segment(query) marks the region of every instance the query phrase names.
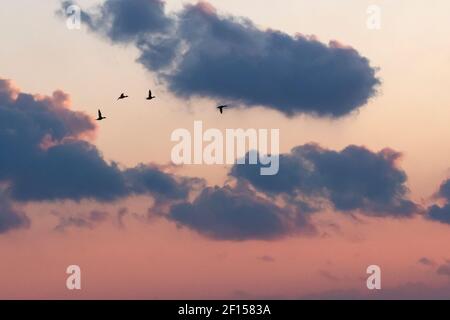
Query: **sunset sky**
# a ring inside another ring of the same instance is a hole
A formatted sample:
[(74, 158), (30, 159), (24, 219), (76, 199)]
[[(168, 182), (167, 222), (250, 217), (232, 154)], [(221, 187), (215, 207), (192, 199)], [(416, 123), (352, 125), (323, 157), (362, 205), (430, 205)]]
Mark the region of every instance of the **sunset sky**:
[[(0, 299), (163, 299), (450, 298), (450, 207), (450, 103), (450, 3), (446, 0), (338, 0), (210, 0), (201, 2), (186, 0), (89, 0), (61, 1), (7, 0), (0, 11), (0, 253)], [(280, 174), (264, 177), (255, 174), (257, 166), (207, 165), (173, 166), (171, 132), (182, 127), (193, 131), (194, 121), (203, 121), (204, 129), (280, 129)], [(66, 267), (79, 264), (82, 271), (82, 291), (69, 291), (66, 287)], [(382, 290), (375, 293), (366, 288), (366, 268), (378, 264), (382, 271)], [(83, 9), (81, 30), (67, 29), (65, 8), (74, 3)], [(366, 27), (371, 4), (381, 8), (380, 30)], [(220, 103), (233, 106), (220, 115), (216, 108)], [(150, 102), (145, 100), (149, 88), (157, 98)], [(128, 100), (116, 101), (122, 91), (131, 96)], [(96, 122), (98, 108), (108, 119)]]

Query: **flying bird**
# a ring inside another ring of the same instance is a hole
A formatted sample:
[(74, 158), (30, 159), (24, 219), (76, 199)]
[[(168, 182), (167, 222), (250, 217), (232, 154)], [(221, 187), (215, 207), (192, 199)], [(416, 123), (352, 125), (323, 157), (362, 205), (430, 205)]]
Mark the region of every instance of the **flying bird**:
[(218, 106), (217, 109), (219, 109), (221, 114), (223, 114), (223, 110), (224, 108), (228, 108), (230, 106), (226, 105), (221, 105), (223, 106)]
[(105, 117), (103, 117), (101, 112), (102, 111), (98, 110), (98, 118), (95, 120), (100, 121), (102, 120), (107, 118)]
[(121, 100), (129, 97), (123, 93), (122, 93), (118, 99), (116, 100)]
[(151, 100), (156, 98), (156, 96), (152, 96), (152, 92), (150, 89), (149, 92), (147, 99), (146, 97), (146, 100)]

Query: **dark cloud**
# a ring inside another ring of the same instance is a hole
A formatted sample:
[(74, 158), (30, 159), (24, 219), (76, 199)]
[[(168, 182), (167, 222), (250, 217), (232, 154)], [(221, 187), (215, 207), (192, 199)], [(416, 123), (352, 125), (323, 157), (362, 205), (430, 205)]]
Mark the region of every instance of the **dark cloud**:
[(388, 149), (375, 153), (363, 147), (353, 146), (347, 147), (341, 151), (335, 151), (324, 149), (314, 144), (309, 144), (294, 148), (289, 154), (281, 154), (280, 159), (280, 172), (273, 176), (263, 176), (259, 175), (260, 165), (235, 165), (230, 172), (232, 176), (250, 183), (258, 190), (274, 196), (283, 195), (289, 198), (291, 203), (299, 204), (304, 208), (305, 199), (309, 201), (308, 211), (313, 211), (310, 204), (319, 203), (316, 207), (320, 209), (321, 200), (324, 200), (332, 204), (335, 209), (342, 211), (361, 210), (363, 214), (378, 216), (389, 216), (402, 217), (411, 216), (419, 210), (416, 204), (407, 199), (406, 174), (396, 166), (396, 161), (401, 154)]
[(437, 196), (439, 197), (448, 200), (450, 200), (450, 180), (447, 180), (443, 182), (440, 187)]
[(427, 219), (435, 221), (446, 224), (450, 224), (450, 180), (445, 180), (441, 185), (438, 192), (437, 191), (436, 197), (445, 201), (444, 205), (434, 205), (428, 208), (427, 216), (426, 214)]
[(175, 71), (169, 73), (166, 78), (170, 88), (180, 96), (203, 96), (226, 100), (234, 100), (250, 106), (263, 106), (280, 111), (289, 116), (301, 113), (337, 117), (345, 115), (365, 104), (375, 93), (375, 88), (378, 82), (368, 60), (360, 56), (356, 50), (342, 47), (335, 42), (326, 45), (314, 39), (301, 36), (293, 37), (282, 32), (271, 30), (263, 31), (255, 26), (250, 20), (227, 16), (220, 16), (205, 5), (200, 4), (195, 6), (187, 6), (180, 16), (180, 35), (189, 45)]
[(426, 217), (430, 220), (431, 220), (446, 224), (450, 224), (450, 203), (449, 205), (448, 203), (443, 206), (434, 205), (432, 206), (428, 209), (428, 213)]
[(211, 238), (222, 240), (268, 240), (303, 231), (312, 233), (312, 228), (306, 217), (285, 207), (279, 206), (270, 201), (256, 195), (248, 190), (240, 190), (226, 186), (225, 187), (205, 188), (199, 196), (191, 203), (187, 202), (173, 206), (167, 218), (175, 222), (181, 226), (185, 226)]
[(201, 179), (177, 177), (161, 171), (161, 169), (154, 165), (138, 165), (136, 168), (127, 169), (124, 173), (125, 176), (132, 192), (138, 194), (143, 194), (149, 192), (159, 196), (160, 198), (171, 199), (185, 199), (195, 184), (202, 185), (203, 181)]
[(90, 27), (94, 28), (98, 31), (103, 33), (113, 41), (124, 42), (133, 41), (138, 39), (148, 33), (154, 34), (168, 32), (173, 22), (170, 18), (166, 16), (164, 11), (165, 3), (159, 0), (106, 0), (103, 5), (97, 8), (97, 12), (90, 15), (83, 13)]
[[(137, 41), (136, 45), (140, 52), (140, 57), (138, 58), (138, 62), (145, 66), (148, 70), (161, 70), (168, 67), (172, 66), (174, 62), (177, 57), (178, 50), (182, 49), (182, 43), (179, 38), (157, 37), (147, 37)], [(159, 74), (164, 78), (163, 74)]]
[[(277, 110), (289, 116), (301, 114), (336, 117), (344, 116), (366, 104), (375, 94), (380, 81), (376, 78), (376, 71), (367, 59), (359, 54), (356, 50), (333, 41), (327, 45), (313, 38), (300, 35), (292, 36), (279, 31), (259, 29), (250, 19), (219, 15), (211, 5), (205, 2), (194, 5), (186, 5), (182, 11), (171, 17), (164, 12), (164, 3), (157, 0), (108, 0), (96, 9), (83, 13), (90, 29), (115, 42), (132, 42), (141, 52), (139, 60), (148, 70), (155, 71), (174, 93), (182, 97), (200, 96), (230, 101), (249, 106), (262, 106)], [(63, 8), (69, 4), (64, 1)]]
[(116, 164), (108, 164), (102, 157), (96, 147), (86, 142), (74, 141), (55, 146), (37, 154), (32, 158), (27, 159), (28, 165), (24, 168), (17, 168), (16, 174), (11, 177), (11, 193), (17, 200), (26, 201), (71, 200), (77, 201), (88, 198), (103, 201), (114, 200), (126, 196), (129, 192), (126, 187), (125, 180)]
[[(258, 165), (235, 165), (230, 174), (236, 178), (236, 187), (205, 188), (203, 179), (185, 178), (164, 172), (159, 166), (142, 164), (132, 168), (122, 168), (116, 163), (106, 161), (95, 146), (83, 139), (93, 134), (95, 127), (91, 119), (83, 113), (70, 110), (70, 100), (64, 92), (57, 91), (50, 97), (29, 95), (21, 92), (5, 80), (0, 80), (0, 146), (2, 153), (0, 160), (0, 182), (12, 202), (71, 200), (78, 201), (85, 199), (100, 201), (114, 201), (133, 195), (149, 195), (156, 200), (154, 210), (182, 226), (188, 227), (211, 238), (232, 240), (271, 239), (313, 230), (310, 221), (310, 215), (323, 208), (323, 203), (330, 203), (338, 210), (344, 211), (361, 210), (364, 214), (379, 216), (410, 216), (417, 210), (417, 206), (406, 198), (406, 175), (394, 164), (399, 154), (391, 150), (374, 153), (362, 147), (350, 146), (339, 152), (324, 149), (314, 145), (301, 146), (280, 157), (280, 173), (274, 176), (261, 176)], [(5, 226), (18, 226), (24, 223), (22, 216), (8, 208), (3, 216), (9, 219)], [(94, 224), (81, 217), (70, 217), (64, 224), (83, 226)], [(204, 188), (196, 199), (189, 201), (190, 191)]]
[(166, 217), (182, 226), (188, 227), (211, 238), (229, 240), (271, 239), (294, 234), (302, 229), (307, 230), (311, 227), (310, 220), (311, 215), (328, 207), (351, 214), (356, 211), (368, 216), (387, 217), (410, 217), (422, 210), (407, 197), (406, 175), (396, 164), (400, 154), (388, 148), (376, 153), (362, 147), (350, 146), (340, 151), (334, 151), (322, 148), (314, 143), (294, 148), (289, 154), (280, 155), (280, 172), (273, 176), (261, 176), (259, 165), (234, 165), (229, 174), (235, 178), (236, 187), (207, 188), (192, 202), (187, 202), (173, 206)]
[(93, 145), (79, 139), (80, 136), (91, 134), (95, 128), (94, 124), (85, 114), (67, 109), (70, 102), (67, 95), (59, 91), (55, 92), (52, 97), (40, 97), (22, 93), (15, 89), (9, 81), (0, 80), (0, 146), (2, 153), (0, 160), (0, 180), (8, 183), (11, 194), (15, 199), (24, 201), (35, 200), (47, 200), (66, 199), (79, 200), (85, 197), (97, 198), (103, 200), (109, 200), (123, 193), (124, 189), (120, 172), (116, 166), (107, 164)]
[(28, 227), (30, 223), (28, 218), (25, 215), (25, 214), (14, 208), (13, 204), (11, 202), (7, 196), (0, 191), (0, 234), (5, 233), (13, 229), (22, 228)]
[[(108, 163), (95, 146), (83, 139), (93, 134), (96, 127), (87, 115), (69, 109), (70, 103), (69, 97), (61, 91), (56, 91), (51, 97), (30, 95), (21, 92), (8, 81), (0, 79), (0, 185), (4, 187), (11, 201), (41, 201), (93, 199), (99, 201), (110, 201), (134, 195), (150, 195), (160, 202), (168, 200), (182, 200), (187, 197), (191, 187), (203, 183), (200, 179), (183, 178), (164, 172), (155, 165), (140, 165), (134, 168), (122, 169), (115, 162)], [(3, 226), (20, 226), (24, 220), (7, 205), (3, 205), (3, 214), (0, 221)], [(72, 219), (71, 224), (83, 223)]]
[(38, 97), (22, 93), (13, 87), (9, 81), (0, 80), (0, 145), (3, 155), (0, 159), (0, 180), (8, 183), (11, 194), (14, 199), (22, 201), (77, 200), (89, 198), (101, 201), (109, 201), (135, 194), (153, 194), (156, 198), (183, 199), (187, 197), (191, 184), (197, 183), (198, 179), (179, 178), (164, 172), (155, 165), (142, 165), (122, 171), (116, 163), (108, 163), (95, 146), (78, 138), (92, 133), (95, 127), (90, 118), (83, 113), (71, 111), (68, 107), (70, 103), (67, 95), (59, 91), (55, 92), (52, 97)]

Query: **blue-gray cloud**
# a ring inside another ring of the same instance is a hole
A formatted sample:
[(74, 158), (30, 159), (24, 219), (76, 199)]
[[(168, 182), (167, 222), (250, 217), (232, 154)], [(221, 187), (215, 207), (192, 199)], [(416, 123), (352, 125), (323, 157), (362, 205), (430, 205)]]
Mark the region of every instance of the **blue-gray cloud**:
[[(124, 42), (124, 43), (134, 41), (148, 33), (154, 34), (159, 33), (165, 33), (169, 31), (173, 23), (172, 19), (165, 15), (164, 9), (165, 3), (159, 0), (133, 0), (129, 1), (119, 0), (107, 0), (103, 5), (96, 8), (98, 10), (89, 14), (82, 12), (82, 20), (92, 28), (102, 33), (113, 41)], [(73, 1), (63, 1), (62, 7), (66, 8), (73, 4)]]
[(167, 218), (175, 222), (179, 225), (188, 227), (208, 237), (220, 240), (269, 240), (300, 232), (313, 233), (314, 229), (309, 222), (308, 217), (286, 207), (279, 206), (268, 200), (258, 196), (249, 190), (226, 187), (205, 188), (199, 196), (191, 203), (187, 202), (172, 206)]
[[(95, 146), (81, 138), (90, 134), (96, 129), (90, 118), (84, 114), (70, 110), (68, 96), (59, 90), (50, 97), (39, 97), (20, 92), (8, 81), (0, 79), (0, 145), (2, 152), (0, 159), (0, 182), (8, 199), (2, 202), (3, 211), (0, 220), (0, 231), (27, 225), (27, 219), (13, 208), (14, 202), (92, 199), (98, 201), (113, 201), (133, 195), (151, 195), (157, 203), (169, 204), (170, 210), (164, 213), (168, 219), (212, 238), (233, 240), (272, 239), (303, 232), (314, 232), (309, 216), (321, 208), (319, 204), (325, 199), (340, 211), (361, 210), (364, 214), (380, 216), (410, 216), (417, 210), (417, 206), (407, 198), (406, 174), (394, 164), (400, 154), (388, 149), (374, 153), (362, 147), (350, 146), (339, 152), (324, 149), (314, 145), (307, 145), (294, 148), (291, 153), (280, 155), (280, 173), (274, 176), (260, 176), (259, 166), (235, 165), (229, 174), (236, 178), (236, 187), (206, 188), (202, 179), (186, 178), (167, 173), (155, 165), (139, 165), (133, 168), (122, 168), (116, 163), (106, 161)], [(188, 200), (191, 191), (199, 186), (204, 190), (192, 201)], [(68, 223), (72, 225), (83, 224), (80, 219), (71, 219)]]
[(334, 208), (340, 211), (348, 211), (359, 210), (364, 214), (378, 216), (386, 216), (405, 217), (410, 216), (418, 212), (418, 206), (407, 198), (406, 176), (405, 172), (398, 168), (395, 161), (401, 155), (393, 150), (387, 149), (375, 153), (363, 147), (349, 146), (341, 151), (335, 151), (322, 148), (314, 144), (295, 147), (290, 153), (280, 155), (280, 172), (274, 176), (263, 176), (259, 174), (260, 166), (248, 165), (235, 165), (231, 171), (231, 175), (237, 178), (248, 182), (258, 190), (274, 196), (282, 195), (290, 199), (290, 203), (296, 203), (304, 208), (306, 202), (308, 210), (313, 210), (316, 203), (320, 204), (324, 200), (332, 204)]
[(130, 191), (136, 194), (143, 194), (147, 192), (150, 192), (158, 196), (157, 199), (185, 199), (188, 197), (189, 193), (194, 185), (203, 186), (203, 180), (198, 178), (192, 178), (178, 177), (164, 172), (155, 165), (139, 165), (135, 167), (124, 171), (124, 175), (129, 185)]
[(450, 178), (442, 183), (436, 195), (437, 198), (444, 200), (445, 203), (442, 205), (434, 205), (428, 208), (427, 216), (426, 214), (427, 219), (435, 221), (446, 224), (450, 224)]
[(261, 239), (268, 240), (294, 234), (303, 231), (313, 231), (311, 215), (328, 207), (343, 212), (358, 212), (368, 216), (406, 218), (421, 212), (421, 208), (408, 198), (407, 179), (406, 174), (395, 164), (400, 154), (390, 149), (385, 149), (379, 152), (373, 152), (363, 147), (349, 146), (341, 151), (335, 151), (322, 148), (315, 144), (307, 144), (293, 149), (290, 153), (280, 155), (280, 172), (273, 176), (260, 176), (260, 165), (234, 165), (229, 174), (235, 178), (236, 187), (225, 186), (205, 189), (196, 199), (172, 206), (167, 218), (182, 226), (187, 227), (211, 238), (223, 240), (242, 240)]
[(24, 213), (16, 209), (13, 204), (7, 196), (2, 192), (0, 192), (0, 234), (5, 233), (11, 230), (19, 228), (24, 228), (28, 227), (30, 223), (29, 220)]
[[(39, 97), (24, 93), (13, 87), (10, 81), (0, 79), (0, 184), (8, 196), (10, 202), (17, 201), (25, 202), (30, 201), (78, 200), (87, 199), (102, 201), (112, 201), (136, 194), (141, 195), (148, 194), (160, 202), (168, 200), (185, 200), (191, 188), (203, 182), (199, 179), (193, 179), (180, 177), (164, 172), (155, 165), (140, 165), (134, 168), (122, 169), (114, 162), (107, 162), (97, 148), (81, 138), (93, 133), (95, 127), (91, 119), (85, 114), (68, 109), (70, 103), (67, 95), (58, 90), (50, 97)], [(10, 227), (22, 225), (25, 221), (17, 214), (7, 202), (1, 201), (0, 232)]]
[(428, 210), (428, 213), (426, 217), (430, 220), (431, 220), (446, 224), (450, 224), (450, 204), (446, 202), (446, 204), (442, 206), (436, 205), (431, 206)]
[[(84, 20), (91, 30), (117, 43), (133, 43), (140, 51), (139, 62), (149, 70), (156, 72), (174, 93), (182, 97), (199, 96), (235, 102), (245, 106), (262, 106), (277, 110), (289, 116), (300, 114), (310, 114), (320, 116), (338, 117), (346, 115), (366, 104), (376, 93), (380, 81), (368, 59), (360, 55), (356, 50), (333, 41), (327, 45), (314, 38), (300, 35), (292, 36), (279, 31), (261, 29), (248, 19), (239, 17), (219, 15), (212, 6), (205, 2), (194, 5), (186, 5), (182, 11), (170, 16), (164, 12), (164, 3), (159, 0), (106, 0), (100, 7), (83, 13)], [(63, 9), (72, 2), (63, 1)]]

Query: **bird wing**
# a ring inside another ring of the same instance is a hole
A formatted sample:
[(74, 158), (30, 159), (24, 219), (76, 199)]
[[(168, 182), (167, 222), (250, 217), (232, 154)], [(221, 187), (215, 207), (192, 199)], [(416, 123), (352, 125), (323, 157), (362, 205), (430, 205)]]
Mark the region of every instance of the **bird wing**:
[(100, 110), (98, 110), (98, 114), (99, 118), (102, 118), (102, 114)]
[(149, 90), (149, 97), (152, 97), (152, 92), (153, 91)]

